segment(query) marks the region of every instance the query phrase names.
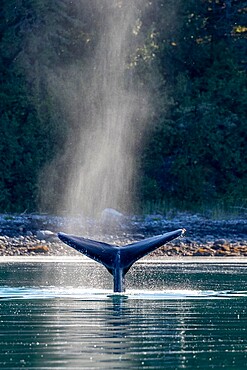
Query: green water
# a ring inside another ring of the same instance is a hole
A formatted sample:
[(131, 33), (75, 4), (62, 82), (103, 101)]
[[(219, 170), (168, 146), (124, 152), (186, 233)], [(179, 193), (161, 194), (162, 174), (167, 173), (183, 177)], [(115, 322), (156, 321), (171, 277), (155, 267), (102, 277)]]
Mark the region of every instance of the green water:
[(113, 294), (111, 276), (99, 265), (90, 263), (85, 259), (73, 259), (63, 262), (54, 259), (46, 262), (37, 258), (36, 262), (18, 261), (18, 259), (0, 263), (0, 369), (158, 369), (247, 369), (247, 262), (210, 263), (196, 262), (185, 263), (179, 262), (150, 263), (146, 262), (136, 264), (127, 277), (127, 289), (125, 294)]

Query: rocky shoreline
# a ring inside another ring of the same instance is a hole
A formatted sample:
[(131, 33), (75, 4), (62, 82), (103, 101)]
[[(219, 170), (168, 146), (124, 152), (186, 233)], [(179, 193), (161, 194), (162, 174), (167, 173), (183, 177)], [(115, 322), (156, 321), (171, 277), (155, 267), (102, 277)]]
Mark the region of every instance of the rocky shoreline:
[(245, 217), (225, 220), (213, 220), (202, 216), (185, 213), (180, 213), (173, 217), (168, 219), (160, 215), (150, 215), (143, 217), (133, 216), (126, 217), (120, 214), (109, 213), (107, 217), (94, 220), (81, 217), (67, 218), (69, 217), (30, 214), (14, 215), (0, 214), (0, 256), (14, 256), (41, 255), (57, 256), (70, 255), (75, 256), (80, 254), (62, 243), (57, 237), (57, 232), (62, 231), (103, 241), (108, 243), (121, 245), (133, 242), (147, 237), (164, 233), (180, 228), (187, 228), (185, 236), (168, 243), (154, 252), (149, 256), (214, 256), (225, 257), (230, 256), (247, 257), (247, 221)]

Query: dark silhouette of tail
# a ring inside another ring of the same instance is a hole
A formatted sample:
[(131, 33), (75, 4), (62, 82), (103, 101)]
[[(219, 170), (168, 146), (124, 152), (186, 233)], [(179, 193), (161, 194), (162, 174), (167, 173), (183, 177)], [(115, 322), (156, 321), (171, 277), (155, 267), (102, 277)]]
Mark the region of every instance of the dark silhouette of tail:
[(113, 276), (114, 280), (114, 292), (124, 292), (124, 279), (125, 275), (133, 264), (138, 260), (168, 242), (184, 234), (185, 229), (179, 229), (177, 230), (160, 235), (152, 237), (130, 244), (123, 246), (117, 246), (81, 237), (70, 235), (63, 233), (58, 233), (58, 237), (66, 244), (94, 260), (104, 265)]

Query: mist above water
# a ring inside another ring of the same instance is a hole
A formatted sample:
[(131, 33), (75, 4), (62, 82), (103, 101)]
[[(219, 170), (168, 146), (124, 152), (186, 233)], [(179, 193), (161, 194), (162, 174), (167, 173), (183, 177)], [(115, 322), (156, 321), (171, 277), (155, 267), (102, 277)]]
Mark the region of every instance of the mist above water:
[(66, 111), (71, 127), (63, 159), (68, 164), (65, 172), (60, 175), (65, 184), (64, 194), (61, 194), (61, 201), (57, 207), (71, 214), (98, 215), (103, 209), (111, 207), (123, 211), (128, 211), (133, 203), (136, 171), (136, 156), (146, 111), (147, 102), (145, 93), (141, 91), (133, 77), (133, 71), (130, 65), (131, 56), (136, 46), (136, 37), (141, 28), (137, 23), (141, 2), (136, 0), (127, 1), (107, 0), (93, 2), (93, 6), (97, 6), (98, 22), (98, 37), (93, 54), (90, 59), (80, 65), (76, 64), (67, 68), (59, 82), (57, 77), (50, 80), (57, 90), (61, 103)]

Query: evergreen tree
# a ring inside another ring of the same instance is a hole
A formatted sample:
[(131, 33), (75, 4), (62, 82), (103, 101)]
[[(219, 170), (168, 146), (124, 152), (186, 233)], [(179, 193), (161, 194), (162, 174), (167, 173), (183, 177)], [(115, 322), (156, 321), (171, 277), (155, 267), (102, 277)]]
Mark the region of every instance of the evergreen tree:
[[(200, 0), (176, 1), (150, 0), (139, 12), (135, 31), (138, 35), (135, 54), (129, 58), (129, 67), (134, 70), (138, 85), (149, 89), (150, 137), (143, 142), (142, 155), (140, 162), (140, 203), (174, 200), (179, 208), (183, 205), (208, 204), (223, 200), (231, 204), (246, 204), (247, 174), (246, 131), (247, 92), (246, 61), (246, 18), (247, 0)], [(77, 66), (77, 70), (82, 71), (92, 56), (99, 36), (99, 26), (97, 6), (104, 6), (104, 2), (83, 0), (78, 1), (56, 0), (3, 0), (0, 15), (0, 80), (1, 84), (0, 101), (0, 211), (10, 211), (37, 210), (38, 180), (45, 165), (61, 152), (68, 133), (68, 118), (61, 103), (51, 87), (50, 81), (53, 77), (61, 79), (70, 66)], [(62, 164), (65, 169), (70, 158), (64, 158)], [(77, 128), (76, 123), (73, 129), (76, 137)]]
[[(178, 11), (180, 31), (167, 34), (163, 30), (159, 32), (157, 57), (163, 82), (159, 85), (169, 91), (171, 105), (166, 104), (166, 112), (160, 115), (157, 109), (153, 134), (144, 154), (143, 165), (144, 180), (143, 185), (143, 197), (152, 202), (173, 200), (179, 207), (200, 204), (213, 204), (216, 200), (221, 201), (225, 200), (229, 203), (246, 203), (246, 173), (247, 169), (246, 136), (246, 117), (247, 85), (245, 56), (246, 58), (246, 30), (242, 25), (246, 2), (190, 1), (181, 4)], [(157, 90), (155, 97), (158, 101), (164, 95)]]

